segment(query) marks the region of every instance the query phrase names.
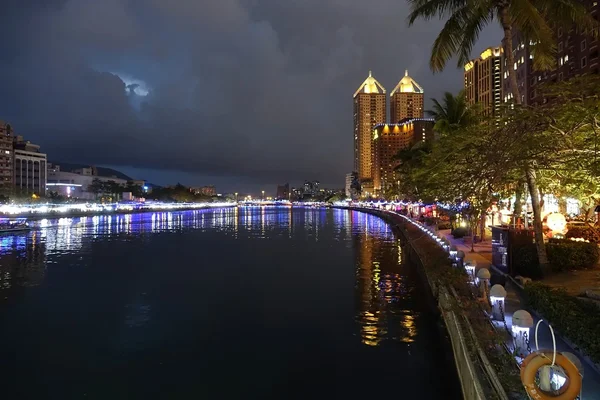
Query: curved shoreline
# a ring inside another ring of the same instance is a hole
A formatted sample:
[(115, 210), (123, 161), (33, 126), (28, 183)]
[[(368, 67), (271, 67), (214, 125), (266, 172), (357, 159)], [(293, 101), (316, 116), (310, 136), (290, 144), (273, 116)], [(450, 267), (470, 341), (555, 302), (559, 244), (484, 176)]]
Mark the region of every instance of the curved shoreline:
[[(497, 372), (490, 365), (489, 361), (477, 344), (474, 349), (471, 340), (477, 340), (465, 315), (454, 311), (451, 306), (453, 299), (453, 287), (448, 288), (441, 282), (436, 281), (427, 271), (427, 267), (417, 249), (418, 247), (414, 242), (424, 237), (428, 242), (435, 243), (426, 233), (416, 238), (412, 238), (406, 225), (409, 225), (415, 229), (422, 229), (416, 223), (397, 213), (385, 210), (356, 207), (335, 206), (335, 208), (361, 212), (377, 216), (386, 222), (393, 229), (401, 233), (409, 246), (409, 256), (417, 257), (411, 261), (416, 264), (416, 268), (426, 284), (428, 291), (428, 296), (441, 316), (444, 323), (444, 328), (450, 340), (452, 353), (456, 368), (457, 376), (463, 391), (463, 398), (470, 400), (482, 400), (493, 394), (502, 399), (508, 399), (505, 389), (498, 379)], [(474, 360), (471, 353), (478, 353)], [(467, 326), (462, 326), (466, 322)]]

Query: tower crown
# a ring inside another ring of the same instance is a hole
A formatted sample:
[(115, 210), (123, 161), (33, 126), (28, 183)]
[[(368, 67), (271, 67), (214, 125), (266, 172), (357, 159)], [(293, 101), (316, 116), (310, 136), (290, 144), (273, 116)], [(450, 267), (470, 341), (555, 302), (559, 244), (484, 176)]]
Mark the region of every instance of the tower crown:
[(385, 89), (372, 75), (370, 70), (367, 78), (360, 86), (354, 94), (354, 98), (360, 93), (386, 93)]
[(405, 70), (405, 75), (399, 82), (389, 96), (393, 96), (396, 92), (405, 93), (424, 93), (423, 88), (412, 78), (408, 74), (408, 70)]

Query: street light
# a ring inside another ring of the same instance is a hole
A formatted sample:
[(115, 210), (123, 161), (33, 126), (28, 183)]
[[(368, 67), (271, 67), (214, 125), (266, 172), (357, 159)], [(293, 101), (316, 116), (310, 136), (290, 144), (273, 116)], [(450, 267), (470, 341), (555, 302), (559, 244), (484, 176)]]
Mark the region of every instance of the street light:
[(265, 192), (266, 191), (262, 190), (262, 199), (264, 202), (264, 196)]
[(238, 194), (239, 193), (235, 192), (235, 199), (236, 203), (238, 200)]

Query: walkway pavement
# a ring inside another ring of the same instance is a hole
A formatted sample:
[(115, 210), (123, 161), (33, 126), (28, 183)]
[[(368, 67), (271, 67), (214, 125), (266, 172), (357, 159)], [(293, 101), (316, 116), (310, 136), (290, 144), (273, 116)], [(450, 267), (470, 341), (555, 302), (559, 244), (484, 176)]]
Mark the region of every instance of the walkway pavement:
[[(466, 244), (461, 240), (453, 238), (450, 234), (450, 230), (439, 231), (454, 246), (465, 253), (465, 261), (476, 261), (477, 269), (486, 268), (492, 273), (492, 284), (497, 283), (502, 284), (508, 293), (505, 302), (505, 313), (506, 325), (508, 329), (512, 329), (512, 316), (515, 311), (523, 309), (532, 313), (535, 327), (539, 319), (524, 304), (522, 289), (514, 282), (492, 267), (491, 258), (491, 241), (475, 244), (473, 253), (470, 244)], [(557, 336), (556, 341), (557, 351), (575, 353), (580, 360), (584, 368), (582, 396), (581, 400), (600, 400), (600, 372), (582, 357), (561, 338)], [(540, 326), (538, 333), (538, 341), (541, 349), (552, 349), (552, 337), (547, 325), (544, 321)], [(532, 327), (530, 344), (531, 350), (535, 351), (534, 329)], [(515, 348), (511, 335), (507, 334), (507, 345), (511, 350)], [(506, 331), (503, 323), (496, 323), (497, 328)], [(516, 361), (521, 362), (518, 356)]]

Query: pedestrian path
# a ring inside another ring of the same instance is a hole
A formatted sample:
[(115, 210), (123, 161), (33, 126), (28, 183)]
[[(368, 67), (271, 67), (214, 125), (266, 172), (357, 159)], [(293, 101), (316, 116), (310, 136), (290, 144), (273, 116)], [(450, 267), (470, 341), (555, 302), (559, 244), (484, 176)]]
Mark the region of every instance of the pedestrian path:
[[(478, 243), (474, 245), (474, 252), (471, 252), (471, 245), (465, 245), (463, 241), (451, 237), (450, 230), (438, 231), (454, 246), (465, 254), (464, 263), (476, 264), (476, 270), (487, 268), (492, 275), (491, 284), (498, 283), (503, 285), (507, 293), (504, 312), (506, 325), (502, 322), (496, 322), (495, 326), (500, 330), (507, 332), (506, 346), (513, 351), (515, 347), (512, 337), (512, 322), (513, 314), (518, 310), (524, 309), (532, 314), (535, 327), (540, 318), (525, 306), (522, 290), (516, 282), (505, 276), (493, 267), (491, 261), (491, 242)], [(573, 349), (560, 337), (556, 335), (556, 345), (557, 351), (574, 353), (579, 359), (583, 367), (583, 384), (581, 400), (600, 400), (600, 372)], [(538, 341), (540, 349), (553, 349), (551, 332), (547, 324), (543, 321), (538, 331)], [(530, 331), (529, 347), (531, 351), (535, 351), (534, 327)], [(516, 361), (520, 363), (521, 359), (517, 356)]]

